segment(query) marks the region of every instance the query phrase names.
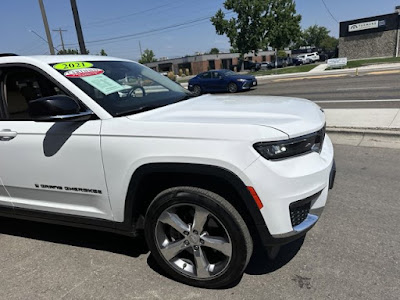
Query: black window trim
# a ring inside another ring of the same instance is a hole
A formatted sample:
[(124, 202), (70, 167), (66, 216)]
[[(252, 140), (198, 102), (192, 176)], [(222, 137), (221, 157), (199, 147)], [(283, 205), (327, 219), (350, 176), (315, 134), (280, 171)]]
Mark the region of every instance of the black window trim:
[[(57, 80), (42, 69), (34, 65), (27, 63), (0, 63), (0, 71), (5, 68), (9, 68), (18, 67), (26, 68), (37, 72), (42, 75), (47, 79), (58, 87), (65, 95), (70, 97), (76, 100), (80, 105), (82, 109), (90, 110), (78, 97), (63, 85)], [(0, 73), (0, 121), (27, 121), (42, 122), (35, 120), (15, 119), (11, 119), (7, 118), (6, 112), (7, 108), (5, 101), (4, 76), (5, 74)], [(97, 115), (93, 111), (94, 119), (99, 119)], [(64, 122), (61, 120), (54, 120), (54, 122)]]

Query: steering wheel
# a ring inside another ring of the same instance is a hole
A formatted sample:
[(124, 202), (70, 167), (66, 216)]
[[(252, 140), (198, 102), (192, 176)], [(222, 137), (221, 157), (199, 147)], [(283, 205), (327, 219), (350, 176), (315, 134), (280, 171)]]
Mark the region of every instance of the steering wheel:
[(139, 86), (133, 86), (130, 91), (129, 91), (127, 96), (129, 97), (127, 98), (131, 97), (135, 97), (133, 98), (137, 97), (136, 92), (138, 90), (140, 90), (142, 92), (142, 96), (140, 97), (145, 97), (146, 95), (146, 93), (143, 87), (138, 85)]

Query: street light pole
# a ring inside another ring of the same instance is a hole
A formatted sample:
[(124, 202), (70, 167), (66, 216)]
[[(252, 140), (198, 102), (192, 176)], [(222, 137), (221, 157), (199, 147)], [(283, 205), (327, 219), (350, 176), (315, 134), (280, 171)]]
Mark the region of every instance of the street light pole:
[(87, 54), (82, 31), (79, 15), (77, 6), (76, 1), (77, 0), (70, 0), (71, 4), (72, 12), (73, 14), (76, 31), (81, 54)]
[(43, 0), (39, 0), (39, 4), (41, 12), (44, 25), (47, 39), (48, 47), (49, 45), (50, 54), (53, 55), (55, 54), (53, 45), (52, 38), (50, 32), (46, 14), (43, 2)]

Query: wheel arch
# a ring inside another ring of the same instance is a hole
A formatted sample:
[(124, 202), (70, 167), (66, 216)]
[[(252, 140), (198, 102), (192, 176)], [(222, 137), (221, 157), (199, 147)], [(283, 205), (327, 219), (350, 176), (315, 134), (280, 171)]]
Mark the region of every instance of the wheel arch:
[[(236, 208), (243, 218), (249, 228), (254, 228), (260, 226), (265, 226), (265, 222), (255, 202), (243, 181), (234, 173), (224, 168), (216, 166), (190, 163), (151, 163), (140, 166), (134, 173), (131, 178), (126, 196), (124, 215), (124, 219), (131, 224), (131, 228), (138, 229), (142, 229), (144, 224), (144, 216), (149, 205), (156, 195), (163, 190), (176, 186), (192, 186), (207, 189), (222, 196)], [(255, 232), (253, 229), (249, 231)]]

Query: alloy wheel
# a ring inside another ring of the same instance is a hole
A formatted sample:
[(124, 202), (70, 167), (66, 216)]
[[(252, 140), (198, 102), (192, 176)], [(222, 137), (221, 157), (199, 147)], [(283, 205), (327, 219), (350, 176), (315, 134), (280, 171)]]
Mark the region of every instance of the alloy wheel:
[(205, 208), (192, 204), (178, 204), (170, 207), (163, 211), (159, 217), (155, 228), (156, 242), (157, 247), (161, 255), (174, 269), (187, 276), (197, 279), (208, 279), (218, 275), (225, 271), (231, 259), (232, 253), (232, 245), (230, 236), (223, 224), (218, 218)]

